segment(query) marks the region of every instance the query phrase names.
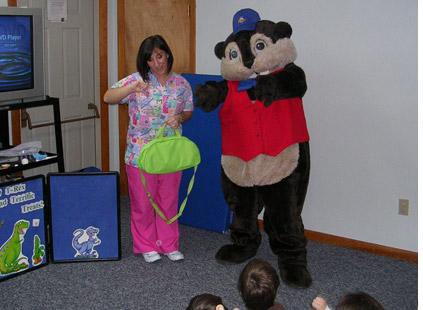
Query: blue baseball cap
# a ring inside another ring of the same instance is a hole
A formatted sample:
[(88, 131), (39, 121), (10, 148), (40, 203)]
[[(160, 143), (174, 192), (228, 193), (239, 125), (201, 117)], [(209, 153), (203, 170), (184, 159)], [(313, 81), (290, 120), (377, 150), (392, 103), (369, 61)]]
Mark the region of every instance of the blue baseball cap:
[(248, 30), (250, 31), (254, 30), (257, 22), (261, 20), (259, 14), (255, 11), (249, 8), (245, 9), (243, 9), (239, 11), (234, 15), (233, 20), (233, 33), (235, 34), (239, 32), (244, 30)]

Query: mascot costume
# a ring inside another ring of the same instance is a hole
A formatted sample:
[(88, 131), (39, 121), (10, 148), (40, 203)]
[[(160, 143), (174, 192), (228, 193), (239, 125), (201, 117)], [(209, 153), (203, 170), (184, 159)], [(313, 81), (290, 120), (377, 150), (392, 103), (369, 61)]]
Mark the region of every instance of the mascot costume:
[(207, 112), (219, 108), (222, 138), (221, 185), (224, 197), (229, 207), (233, 212), (233, 223), (229, 226), (232, 244), (222, 246), (216, 254), (216, 260), (223, 263), (241, 263), (255, 256), (261, 242), (261, 234), (257, 219), (264, 207), (263, 223), (265, 231), (268, 235), (271, 249), (277, 256), (281, 279), (288, 285), (305, 289), (311, 285), (312, 279), (307, 267), (307, 241), (301, 215), (308, 185), (310, 165), (309, 136), (301, 100), (307, 89), (306, 79), (304, 71), (293, 63), (297, 55), (295, 47), (291, 40), (292, 28), (288, 23), (262, 20), (257, 12), (251, 9), (243, 9), (236, 13), (233, 19), (233, 31), (225, 41), (217, 43), (214, 50), (215, 54), (221, 61), (221, 74), (224, 80), (219, 82), (209, 81), (195, 88), (196, 106)]

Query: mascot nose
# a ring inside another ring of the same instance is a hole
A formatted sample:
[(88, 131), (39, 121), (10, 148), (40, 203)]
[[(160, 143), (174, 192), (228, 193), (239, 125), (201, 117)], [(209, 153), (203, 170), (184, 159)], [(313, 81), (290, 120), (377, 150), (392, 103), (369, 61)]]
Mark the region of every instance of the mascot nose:
[(254, 59), (249, 59), (245, 61), (244, 64), (247, 68), (251, 69), (252, 66), (254, 62)]

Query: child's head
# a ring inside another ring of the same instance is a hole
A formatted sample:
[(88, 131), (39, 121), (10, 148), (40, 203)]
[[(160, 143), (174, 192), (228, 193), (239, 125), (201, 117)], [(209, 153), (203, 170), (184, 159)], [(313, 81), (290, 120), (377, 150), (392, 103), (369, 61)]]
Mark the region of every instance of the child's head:
[(275, 268), (266, 261), (262, 259), (253, 259), (246, 265), (239, 276), (238, 285), (238, 289), (242, 298), (247, 308), (256, 310), (267, 309), (274, 305), (275, 300), (280, 283), (279, 277)]
[(211, 294), (203, 294), (195, 296), (191, 299), (189, 304), (186, 310), (228, 310), (228, 308), (223, 305), (223, 303), (222, 298)]
[(357, 292), (355, 293), (349, 293), (342, 298), (339, 302), (336, 308), (338, 310), (385, 310), (382, 306), (378, 301), (368, 294), (363, 292)]

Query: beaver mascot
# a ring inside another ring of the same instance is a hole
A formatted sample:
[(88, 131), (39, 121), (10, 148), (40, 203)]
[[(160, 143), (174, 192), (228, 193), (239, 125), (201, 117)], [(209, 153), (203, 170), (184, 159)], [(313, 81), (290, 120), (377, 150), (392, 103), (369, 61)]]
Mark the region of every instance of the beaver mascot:
[(221, 74), (224, 80), (219, 82), (209, 81), (195, 88), (196, 106), (207, 112), (220, 108), (219, 112), (222, 138), (221, 185), (224, 197), (229, 207), (233, 212), (233, 221), (229, 227), (232, 244), (222, 246), (216, 254), (216, 260), (223, 263), (241, 263), (255, 256), (261, 242), (261, 234), (257, 219), (264, 207), (263, 223), (265, 231), (268, 235), (271, 249), (277, 256), (281, 279), (288, 285), (301, 288), (310, 287), (312, 279), (307, 267), (307, 241), (301, 215), (308, 185), (310, 165), (309, 136), (303, 109), (302, 99), (307, 89), (305, 72), (294, 63), (298, 54), (291, 39), (292, 29), (288, 23), (281, 21), (276, 23), (268, 20), (261, 20), (259, 14), (251, 9), (243, 9), (235, 14), (233, 20), (233, 31), (225, 41), (217, 43), (214, 50), (215, 54), (221, 61)]

